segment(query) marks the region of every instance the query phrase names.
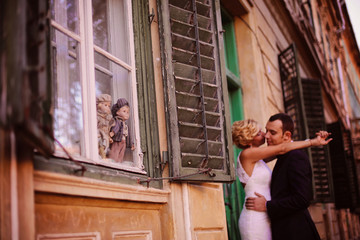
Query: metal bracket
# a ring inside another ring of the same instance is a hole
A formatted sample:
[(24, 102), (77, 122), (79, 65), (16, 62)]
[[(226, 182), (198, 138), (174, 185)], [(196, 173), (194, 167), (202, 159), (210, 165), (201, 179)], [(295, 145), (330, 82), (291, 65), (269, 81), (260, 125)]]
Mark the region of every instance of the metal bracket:
[(168, 151), (162, 151), (162, 160), (164, 160), (160, 162), (161, 171), (162, 173), (164, 169), (166, 164), (167, 164), (169, 160), (168, 157)]
[(155, 12), (153, 8), (152, 7), (152, 12), (153, 13), (149, 14), (148, 18), (149, 16), (149, 24), (151, 24), (154, 20), (155, 16)]

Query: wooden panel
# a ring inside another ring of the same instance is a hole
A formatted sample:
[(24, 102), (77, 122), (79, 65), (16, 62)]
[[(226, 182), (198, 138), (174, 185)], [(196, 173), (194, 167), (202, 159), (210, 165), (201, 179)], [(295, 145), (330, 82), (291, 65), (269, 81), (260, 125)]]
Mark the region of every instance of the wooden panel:
[(224, 230), (210, 229), (206, 230), (199, 230), (195, 231), (196, 240), (216, 240), (223, 239), (224, 235)]
[(100, 234), (97, 232), (91, 232), (89, 233), (73, 233), (47, 234), (41, 234), (37, 235), (37, 240), (100, 240)]
[[(189, 202), (192, 210), (190, 218), (191, 226), (194, 232), (194, 239), (202, 239), (206, 240), (213, 239), (227, 239), (226, 229), (225, 208), (221, 184), (207, 183), (205, 184), (189, 184)], [(208, 204), (204, 204), (203, 201), (199, 201), (199, 199), (212, 199)]]
[(150, 231), (125, 231), (123, 232), (119, 232), (113, 233), (113, 240), (152, 240), (152, 232)]
[[(36, 237), (45, 236), (54, 236), (60, 234), (65, 237), (70, 232), (73, 238), (68, 239), (96, 239), (98, 235), (100, 239), (157, 239), (161, 240), (161, 221), (160, 210), (163, 204), (140, 203), (93, 198), (72, 197), (63, 195), (42, 194), (37, 193), (35, 197), (36, 233)], [(90, 234), (87, 238), (75, 238), (77, 233)], [(90, 235), (97, 232), (97, 235)], [(62, 238), (53, 238), (57, 240)], [(45, 239), (53, 239), (51, 238), (42, 238)]]

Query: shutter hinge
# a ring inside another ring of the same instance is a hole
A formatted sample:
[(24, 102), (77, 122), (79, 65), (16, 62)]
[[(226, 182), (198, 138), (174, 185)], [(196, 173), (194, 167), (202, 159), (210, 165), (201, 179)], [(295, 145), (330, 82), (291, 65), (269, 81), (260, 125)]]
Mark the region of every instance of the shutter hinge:
[(168, 155), (168, 151), (162, 151), (162, 158), (161, 158), (162, 160), (160, 161), (161, 173), (162, 173), (164, 169), (166, 164), (168, 163), (169, 159)]
[(149, 16), (149, 23), (151, 26), (151, 24), (154, 20), (155, 16), (155, 12), (153, 7), (152, 10), (151, 14), (149, 14), (148, 18)]

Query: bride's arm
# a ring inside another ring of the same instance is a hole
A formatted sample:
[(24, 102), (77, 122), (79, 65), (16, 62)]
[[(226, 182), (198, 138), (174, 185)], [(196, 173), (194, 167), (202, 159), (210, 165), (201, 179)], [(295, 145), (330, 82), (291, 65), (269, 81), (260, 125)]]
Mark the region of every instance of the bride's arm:
[(325, 131), (321, 131), (316, 133), (317, 137), (309, 140), (300, 141), (286, 142), (277, 145), (273, 145), (264, 147), (259, 147), (249, 148), (245, 149), (242, 153), (242, 161), (247, 161), (254, 162), (258, 161), (262, 159), (266, 159), (279, 154), (284, 154), (292, 150), (310, 147), (313, 146), (319, 146), (328, 144), (332, 140), (331, 138), (327, 140), (326, 139), (330, 134)]

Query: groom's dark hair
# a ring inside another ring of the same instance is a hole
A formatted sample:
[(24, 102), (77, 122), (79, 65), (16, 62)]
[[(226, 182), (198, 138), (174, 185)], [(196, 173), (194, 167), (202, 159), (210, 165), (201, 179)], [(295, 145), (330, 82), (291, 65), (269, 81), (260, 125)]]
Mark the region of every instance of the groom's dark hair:
[(282, 122), (282, 126), (283, 134), (285, 131), (289, 131), (293, 136), (294, 128), (294, 123), (291, 117), (285, 113), (279, 113), (274, 115), (273, 115), (269, 118), (269, 122), (272, 122), (276, 120), (280, 120)]

